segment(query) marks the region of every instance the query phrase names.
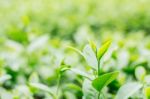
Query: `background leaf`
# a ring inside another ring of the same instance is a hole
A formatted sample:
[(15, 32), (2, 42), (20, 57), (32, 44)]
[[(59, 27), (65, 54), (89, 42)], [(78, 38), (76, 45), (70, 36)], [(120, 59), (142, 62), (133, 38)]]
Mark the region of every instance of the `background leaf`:
[(142, 84), (135, 82), (131, 82), (133, 83), (128, 83), (122, 86), (119, 90), (115, 98), (116, 99), (127, 99), (131, 96), (141, 88), (142, 88)]

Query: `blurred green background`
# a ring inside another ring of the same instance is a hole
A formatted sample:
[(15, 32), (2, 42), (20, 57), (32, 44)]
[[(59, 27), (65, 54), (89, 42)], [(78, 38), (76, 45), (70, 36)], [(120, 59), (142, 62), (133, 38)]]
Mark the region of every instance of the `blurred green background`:
[[(150, 4), (150, 0), (0, 0), (0, 76), (6, 75), (10, 75), (12, 78), (3, 82), (0, 81), (0, 93), (1, 99), (46, 99), (44, 97), (50, 97), (42, 91), (36, 90), (31, 90), (27, 83), (31, 80), (36, 81), (38, 78), (38, 82), (45, 84), (55, 89), (57, 80), (57, 71), (63, 59), (65, 65), (66, 64), (88, 72), (89, 68), (82, 58), (76, 53), (68, 49), (67, 46), (73, 46), (79, 49), (82, 49), (84, 45), (88, 43), (88, 40), (93, 40), (99, 47), (102, 42), (108, 39), (112, 39), (113, 43), (111, 48), (112, 48), (111, 58), (106, 58), (104, 64), (105, 66), (103, 71), (106, 72), (114, 70), (118, 70), (122, 71), (122, 75), (120, 79), (117, 83), (112, 84), (110, 90), (109, 94), (116, 94), (116, 92), (121, 85), (128, 81), (138, 81), (135, 76), (135, 68), (138, 66), (143, 66), (148, 76), (150, 72)], [(62, 82), (61, 81), (62, 87), (69, 83), (74, 84), (79, 87), (81, 87), (83, 78), (78, 75), (68, 72), (64, 74)], [(68, 91), (64, 92), (61, 99), (71, 99), (69, 96), (71, 94), (72, 99), (77, 99), (81, 99), (82, 95), (81, 90), (74, 89), (71, 87)], [(36, 74), (36, 77), (32, 76)]]

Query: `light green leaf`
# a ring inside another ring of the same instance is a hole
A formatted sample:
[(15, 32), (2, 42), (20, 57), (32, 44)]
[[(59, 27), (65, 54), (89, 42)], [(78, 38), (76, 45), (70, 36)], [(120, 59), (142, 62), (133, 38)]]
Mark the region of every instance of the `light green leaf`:
[(29, 80), (29, 82), (35, 83), (39, 82), (39, 77), (37, 73), (38, 72), (34, 72), (30, 75)]
[(67, 90), (71, 90), (70, 89), (82, 92), (82, 89), (80, 88), (81, 87), (75, 84), (67, 84), (63, 87)]
[(75, 48), (70, 46), (67, 46), (68, 48), (73, 50), (80, 54), (80, 55), (84, 57), (83, 53), (78, 49)]
[(98, 92), (93, 88), (91, 84), (93, 82), (89, 81), (91, 80), (85, 79), (83, 83), (82, 89), (83, 95), (82, 99), (99, 99), (97, 98), (98, 96)]
[(69, 48), (75, 51), (81, 55), (82, 57), (83, 55), (83, 57), (86, 61), (88, 65), (92, 68), (96, 70), (98, 65), (97, 59), (95, 53), (92, 49), (90, 45), (89, 44), (85, 46), (83, 50), (83, 52), (82, 52), (79, 50), (73, 47), (68, 46), (68, 48)]
[(98, 65), (97, 59), (95, 54), (91, 47), (89, 46), (91, 45), (86, 45), (83, 50), (83, 54), (85, 58), (85, 59), (89, 66), (92, 66), (90, 67), (96, 70)]
[(147, 87), (144, 89), (145, 93), (144, 91), (146, 99), (150, 99), (150, 87)]
[(85, 72), (75, 68), (71, 68), (70, 70), (76, 74), (80, 75), (91, 80), (93, 79), (93, 76), (88, 73)]
[(44, 91), (49, 93), (52, 97), (55, 97), (52, 90), (47, 86), (40, 83), (29, 83), (30, 86)]
[(127, 99), (140, 89), (142, 86), (142, 84), (135, 82), (131, 82), (133, 83), (128, 83), (122, 86), (119, 90), (115, 98), (116, 99)]
[(143, 66), (140, 66), (136, 67), (135, 71), (135, 75), (137, 79), (137, 80), (142, 81), (143, 81), (146, 75), (146, 71), (144, 67)]
[(4, 75), (0, 77), (0, 83), (3, 83), (7, 80), (11, 79), (11, 76), (9, 75)]
[(93, 51), (96, 53), (97, 49), (96, 45), (93, 41), (89, 41), (89, 43)]
[(70, 69), (71, 67), (68, 65), (61, 65), (60, 70), (59, 69), (60, 73), (62, 73)]
[(111, 40), (109, 40), (103, 44), (98, 50), (97, 54), (97, 58), (100, 60), (105, 53), (108, 49), (111, 43)]
[(107, 73), (100, 76), (94, 80), (92, 81), (92, 85), (96, 90), (100, 92), (102, 89), (114, 80), (115, 80), (119, 73), (118, 71), (114, 71), (116, 72)]

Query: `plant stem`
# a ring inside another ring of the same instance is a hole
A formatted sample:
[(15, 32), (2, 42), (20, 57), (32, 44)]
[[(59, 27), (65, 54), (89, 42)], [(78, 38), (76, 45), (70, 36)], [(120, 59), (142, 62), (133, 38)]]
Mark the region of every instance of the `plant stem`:
[(100, 74), (100, 60), (98, 60), (98, 77)]
[(60, 86), (61, 74), (58, 75), (57, 87), (56, 94), (57, 98), (55, 99), (59, 99), (59, 92)]
[(98, 99), (100, 99), (100, 91), (98, 94)]

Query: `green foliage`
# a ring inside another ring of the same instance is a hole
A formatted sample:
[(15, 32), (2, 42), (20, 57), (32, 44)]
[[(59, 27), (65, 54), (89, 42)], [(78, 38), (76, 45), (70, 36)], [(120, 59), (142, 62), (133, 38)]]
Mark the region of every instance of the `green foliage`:
[(0, 0), (0, 79), (0, 99), (79, 99), (121, 99), (125, 98), (140, 99), (149, 98), (150, 74), (150, 19), (150, 0)]

